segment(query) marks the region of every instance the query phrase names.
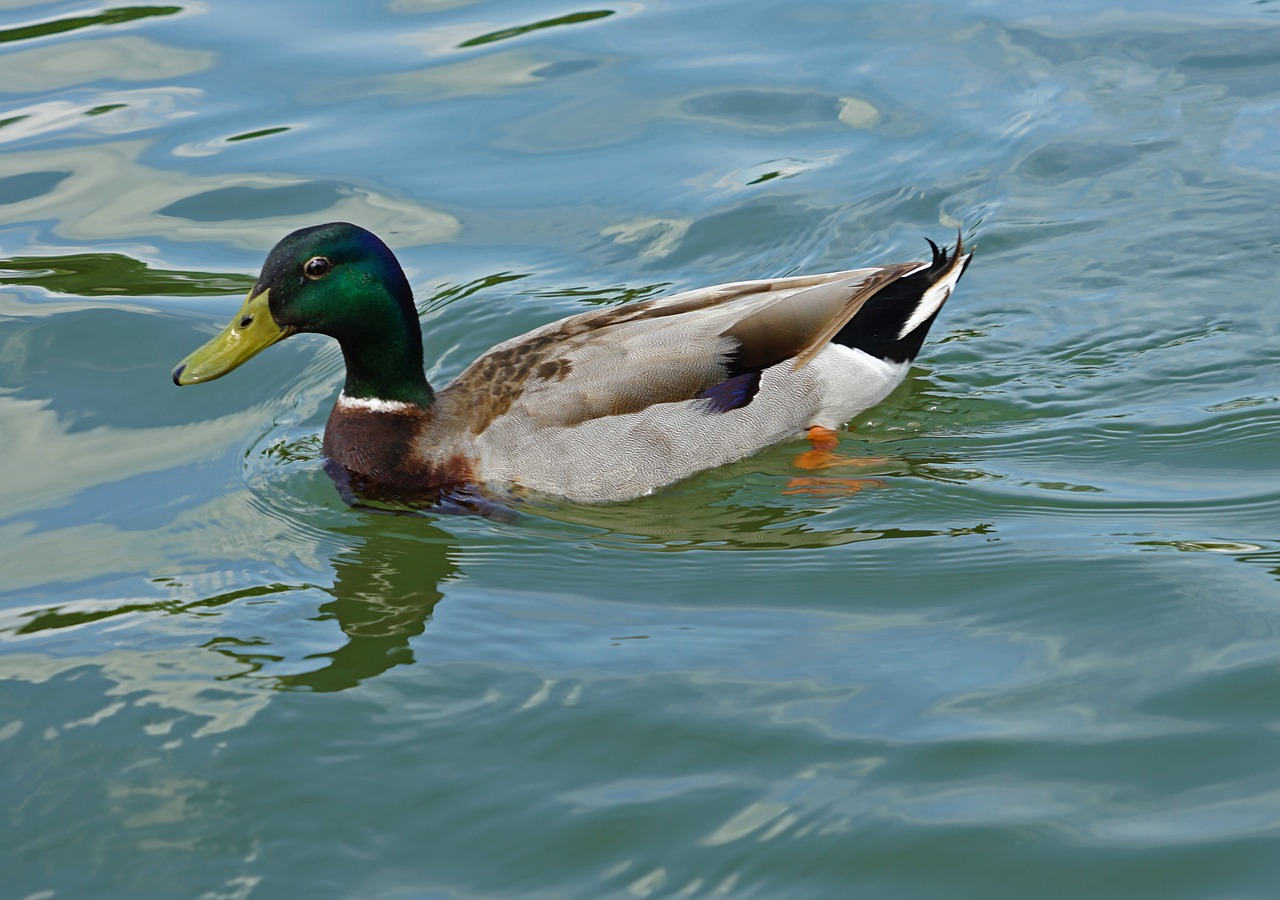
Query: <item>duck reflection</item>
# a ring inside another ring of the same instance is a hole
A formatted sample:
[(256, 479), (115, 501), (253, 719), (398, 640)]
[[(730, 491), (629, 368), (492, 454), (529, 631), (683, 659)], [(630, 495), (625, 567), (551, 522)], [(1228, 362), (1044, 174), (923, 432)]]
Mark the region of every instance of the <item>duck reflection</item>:
[(328, 659), (319, 669), (276, 677), (276, 687), (327, 692), (345, 690), (390, 669), (414, 661), (410, 640), (422, 634), (443, 594), (440, 584), (459, 575), (450, 536), (423, 518), (414, 520), (412, 530), (384, 528), (385, 520), (367, 514), (364, 522), (336, 530), (355, 539), (347, 550), (335, 554), (332, 561), (335, 576), (330, 592), (334, 598), (318, 607), (319, 619), (336, 622), (346, 641), (334, 650), (305, 657), (311, 660)]
[[(56, 643), (75, 630), (88, 652), (64, 657), (28, 643), (32, 679), (89, 664), (107, 673), (118, 684), (111, 693), (136, 694), (155, 704), (208, 719), (200, 734), (237, 728), (268, 705), (272, 691), (336, 692), (356, 687), (399, 666), (410, 665), (433, 644), (422, 638), (451, 583), (462, 578), (477, 548), (467, 536), (480, 537), (508, 527), (491, 519), (444, 517), (434, 514), (388, 516), (315, 501), (316, 478), (271, 481), (266, 492), (234, 495), (217, 510), (201, 509), (196, 530), (175, 529), (158, 551), (169, 566), (177, 556), (173, 541), (202, 553), (200, 575), (158, 576), (151, 583), (172, 588), (172, 598), (105, 604), (98, 600), (22, 612), (16, 634), (28, 638), (43, 632)], [(525, 500), (520, 526), (500, 542), (506, 563), (562, 572), (575, 558), (627, 566), (619, 552), (759, 551), (828, 547), (871, 541), (977, 535), (991, 530), (979, 521), (936, 530), (851, 526), (847, 500), (797, 501), (778, 492), (788, 476), (780, 461), (779, 472), (723, 472), (637, 502), (601, 507)], [(94, 635), (120, 630), (112, 620), (141, 615), (129, 645), (98, 644)], [(237, 562), (209, 568), (203, 559), (216, 536), (234, 535), (230, 550)], [(318, 575), (301, 581), (273, 578), (287, 555)], [(246, 563), (263, 574), (246, 586), (243, 573)], [(231, 578), (234, 590), (208, 591)], [(257, 526), (251, 541), (244, 543), (249, 522)], [(636, 567), (649, 566), (632, 555)]]
[[(0, 628), (28, 641), (26, 657), (9, 657), (10, 676), (44, 680), (48, 673), (89, 665), (108, 673), (123, 693), (145, 695), (149, 702), (210, 719), (204, 733), (240, 726), (266, 704), (266, 690), (341, 691), (415, 660), (410, 643), (424, 631), (444, 593), (443, 584), (460, 576), (454, 539), (427, 519), (401, 520), (344, 511), (345, 520), (324, 530), (324, 541), (307, 545), (331, 564), (334, 575), (330, 585), (261, 579), (260, 583), (191, 597), (193, 587), (207, 577), (213, 584), (223, 580), (225, 569), (205, 576), (156, 576), (150, 582), (190, 598), (107, 603), (97, 600), (16, 611)], [(122, 628), (116, 622), (142, 616), (131, 641), (100, 640), (97, 636)], [(82, 652), (57, 652), (76, 631)], [(287, 542), (284, 533), (276, 533), (266, 544)], [(293, 537), (306, 532), (295, 520)], [(47, 651), (41, 649), (40, 636), (51, 641)], [(272, 607), (286, 611), (282, 617), (270, 614)]]

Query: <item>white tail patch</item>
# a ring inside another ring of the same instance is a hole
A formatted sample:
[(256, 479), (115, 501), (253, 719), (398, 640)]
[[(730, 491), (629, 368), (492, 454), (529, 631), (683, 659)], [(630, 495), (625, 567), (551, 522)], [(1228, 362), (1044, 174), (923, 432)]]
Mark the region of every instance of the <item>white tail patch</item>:
[(937, 312), (950, 295), (964, 268), (963, 262), (968, 257), (960, 258), (956, 257), (944, 277), (929, 287), (923, 294), (915, 309), (899, 331), (898, 340), (903, 339)]
[(338, 406), (348, 409), (357, 409), (374, 412), (404, 412), (411, 408), (412, 404), (401, 401), (394, 401), (371, 398), (351, 398), (340, 392), (337, 402)]

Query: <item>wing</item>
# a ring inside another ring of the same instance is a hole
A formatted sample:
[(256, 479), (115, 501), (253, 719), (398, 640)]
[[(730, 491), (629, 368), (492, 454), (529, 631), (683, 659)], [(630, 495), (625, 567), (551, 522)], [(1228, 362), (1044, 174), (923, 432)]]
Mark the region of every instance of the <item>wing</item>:
[(466, 369), (439, 397), (465, 419), (472, 434), (481, 434), (497, 417), (508, 414), (529, 418), (538, 427), (566, 427), (600, 417), (641, 411), (651, 405), (707, 397), (710, 411), (735, 408), (751, 401), (761, 370), (791, 359), (798, 368), (814, 357), (874, 295), (888, 285), (927, 266), (922, 261), (841, 272), (720, 285), (653, 300), (584, 313), (554, 322), (496, 346)]

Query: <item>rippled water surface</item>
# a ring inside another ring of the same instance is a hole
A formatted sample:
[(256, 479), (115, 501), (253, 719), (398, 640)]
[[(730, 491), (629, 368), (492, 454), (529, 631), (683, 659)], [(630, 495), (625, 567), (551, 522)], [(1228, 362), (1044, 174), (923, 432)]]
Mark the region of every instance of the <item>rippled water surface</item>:
[[(1270, 898), (1280, 878), (1280, 6), (1265, 0), (905, 3), (630, 2), (608, 5), (456, 0), (284, 3), (220, 0), (130, 8), (8, 0), (0, 5), (0, 794), (5, 897), (449, 897)], [(623, 506), (534, 503), (521, 522), (381, 516), (346, 508), (319, 467), (319, 435), (342, 374), (334, 345), (295, 337), (215, 385), (175, 390), (170, 367), (229, 319), (271, 244), (292, 228), (341, 218), (381, 232), (405, 263), (422, 309), (431, 377), (443, 383), (490, 344), (588, 305), (722, 281), (909, 259), (964, 227), (978, 254), (905, 385), (855, 423), (840, 452), (869, 458), (864, 491), (795, 491), (797, 441)]]

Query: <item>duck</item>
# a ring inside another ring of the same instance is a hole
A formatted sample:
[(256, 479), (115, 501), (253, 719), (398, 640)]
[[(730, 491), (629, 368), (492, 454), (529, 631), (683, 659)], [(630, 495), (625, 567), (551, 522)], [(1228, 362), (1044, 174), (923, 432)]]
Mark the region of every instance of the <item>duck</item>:
[(476, 359), (445, 387), (434, 390), (425, 376), (421, 327), (410, 283), (392, 250), (375, 234), (351, 223), (335, 222), (294, 230), (273, 247), (240, 309), (223, 331), (186, 357), (171, 373), (180, 387), (218, 379), (277, 342), (297, 334), (317, 333), (337, 340), (345, 363), (345, 380), (328, 418), (323, 440), (324, 465), (347, 500), (362, 498), (419, 504), (452, 491), (534, 492), (589, 504), (636, 499), (706, 470), (740, 460), (777, 443), (805, 438), (815, 451), (831, 452), (848, 420), (881, 402), (903, 381), (927, 334), (972, 258), (958, 233), (953, 250), (928, 241), (932, 258), (842, 271), (721, 284), (574, 314), (499, 343)]

